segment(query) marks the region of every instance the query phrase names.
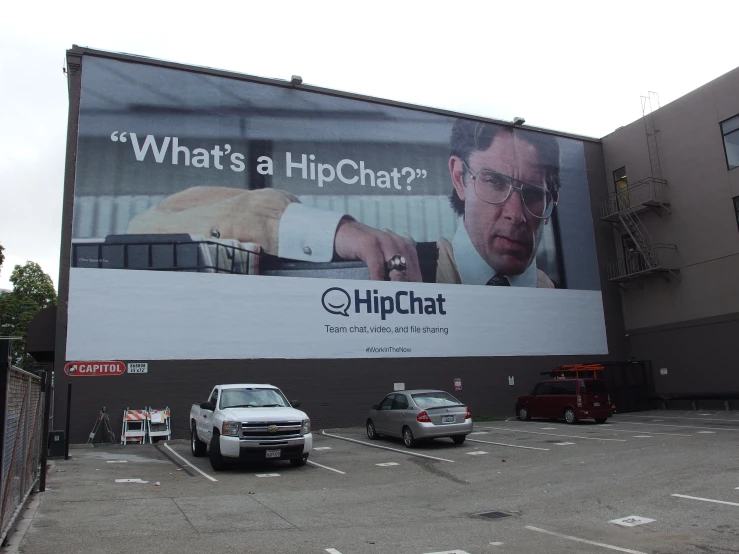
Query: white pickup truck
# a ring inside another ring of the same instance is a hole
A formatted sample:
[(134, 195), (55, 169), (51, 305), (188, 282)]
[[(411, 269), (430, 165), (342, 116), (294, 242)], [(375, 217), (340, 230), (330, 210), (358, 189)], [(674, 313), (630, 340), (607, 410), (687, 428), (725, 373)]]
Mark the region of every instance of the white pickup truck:
[(214, 387), (207, 401), (192, 405), (190, 414), (191, 448), (194, 457), (209, 455), (212, 468), (217, 471), (223, 470), (229, 461), (289, 460), (293, 466), (305, 466), (312, 447), (312, 439), (310, 419), (304, 412), (296, 409), (300, 403), (289, 401), (278, 387), (266, 384), (222, 384)]

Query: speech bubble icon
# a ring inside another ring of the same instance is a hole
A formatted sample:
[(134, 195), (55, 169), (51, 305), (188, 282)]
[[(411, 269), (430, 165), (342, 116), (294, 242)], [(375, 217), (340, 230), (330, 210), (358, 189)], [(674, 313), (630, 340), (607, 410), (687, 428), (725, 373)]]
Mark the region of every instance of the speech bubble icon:
[(337, 315), (349, 316), (348, 310), (351, 305), (351, 300), (349, 294), (344, 289), (337, 287), (332, 287), (325, 291), (322, 296), (322, 305), (327, 312)]

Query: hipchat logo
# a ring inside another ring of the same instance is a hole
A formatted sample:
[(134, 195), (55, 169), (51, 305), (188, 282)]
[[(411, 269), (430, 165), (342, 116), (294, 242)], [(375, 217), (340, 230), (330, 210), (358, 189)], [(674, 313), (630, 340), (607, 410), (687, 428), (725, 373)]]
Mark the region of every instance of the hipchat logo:
[(374, 314), (380, 314), (382, 320), (385, 320), (387, 315), (395, 313), (402, 315), (414, 314), (425, 315), (446, 315), (445, 305), (446, 299), (440, 292), (436, 297), (426, 297), (418, 296), (412, 291), (399, 291), (392, 295), (380, 295), (378, 290), (365, 290), (353, 289), (352, 294), (339, 287), (331, 287), (323, 293), (321, 301), (324, 309), (331, 314), (349, 317), (350, 309), (354, 306), (353, 312), (357, 314), (363, 313)]

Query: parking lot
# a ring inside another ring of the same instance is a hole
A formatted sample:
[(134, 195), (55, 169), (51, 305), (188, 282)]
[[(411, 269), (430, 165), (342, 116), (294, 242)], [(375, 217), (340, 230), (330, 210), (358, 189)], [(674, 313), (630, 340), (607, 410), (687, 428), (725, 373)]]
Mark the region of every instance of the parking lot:
[(71, 460), (54, 460), (49, 473), (48, 492), (36, 496), (20, 528), (3, 552), (45, 553), (52, 550), (66, 552), (224, 552), (361, 554), (402, 552), (407, 554), (520, 552), (533, 554), (615, 552), (664, 554), (739, 552), (739, 415), (735, 412), (696, 412), (655, 411), (615, 415), (607, 424), (507, 420), (475, 423), (475, 430), (461, 446), (443, 438), (408, 450), (399, 439), (368, 440), (362, 427), (314, 430), (314, 448), (307, 466), (296, 468), (285, 462), (237, 466), (223, 472), (213, 472), (207, 458), (192, 458), (188, 441), (179, 440), (143, 446), (77, 447), (70, 450)]

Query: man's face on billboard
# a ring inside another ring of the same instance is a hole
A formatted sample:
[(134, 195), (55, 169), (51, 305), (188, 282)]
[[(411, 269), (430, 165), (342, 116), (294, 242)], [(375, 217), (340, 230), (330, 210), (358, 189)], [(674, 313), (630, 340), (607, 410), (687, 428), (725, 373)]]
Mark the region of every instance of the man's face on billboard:
[[(531, 214), (524, 205), (521, 192), (514, 189), (506, 201), (499, 204), (492, 204), (483, 200), (475, 189), (475, 181), (470, 173), (477, 175), (482, 170), (490, 170), (518, 180), (512, 182), (517, 185), (522, 181), (545, 188), (545, 172), (539, 161), (539, 156), (534, 146), (512, 133), (502, 132), (496, 136), (487, 150), (475, 152), (469, 156), (468, 167), (458, 158), (453, 158), (450, 167), (457, 192), (465, 207), (464, 223), (472, 243), (483, 259), (498, 273), (506, 275), (519, 275), (526, 270), (534, 258), (544, 225), (549, 222)], [(484, 185), (478, 182), (478, 188)]]

